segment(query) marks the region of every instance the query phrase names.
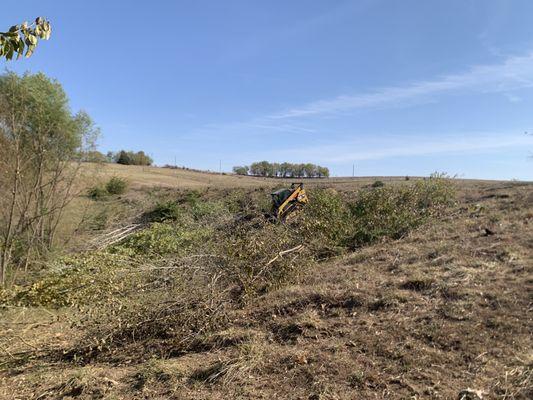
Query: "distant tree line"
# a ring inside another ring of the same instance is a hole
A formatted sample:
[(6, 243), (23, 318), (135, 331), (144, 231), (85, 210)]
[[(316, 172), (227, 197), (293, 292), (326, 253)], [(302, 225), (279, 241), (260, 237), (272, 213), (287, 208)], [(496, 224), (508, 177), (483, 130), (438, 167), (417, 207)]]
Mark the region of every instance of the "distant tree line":
[(105, 163), (116, 163), (126, 165), (138, 165), (147, 166), (152, 165), (153, 161), (151, 157), (150, 157), (142, 151), (135, 152), (122, 150), (115, 152), (110, 151), (105, 155), (98, 151), (94, 150), (84, 154), (83, 160), (84, 162)]
[(139, 165), (148, 166), (152, 164), (153, 162), (152, 158), (150, 157), (142, 151), (135, 152), (122, 150), (116, 153), (108, 152), (107, 156), (115, 162), (119, 164), (128, 165)]
[(309, 178), (322, 177), (329, 177), (329, 168), (309, 163), (290, 163), (286, 162), (280, 163), (271, 163), (267, 161), (254, 162), (249, 166), (236, 166), (232, 169), (234, 173), (240, 175), (247, 175), (269, 177), (294, 178), (301, 178), (305, 177)]

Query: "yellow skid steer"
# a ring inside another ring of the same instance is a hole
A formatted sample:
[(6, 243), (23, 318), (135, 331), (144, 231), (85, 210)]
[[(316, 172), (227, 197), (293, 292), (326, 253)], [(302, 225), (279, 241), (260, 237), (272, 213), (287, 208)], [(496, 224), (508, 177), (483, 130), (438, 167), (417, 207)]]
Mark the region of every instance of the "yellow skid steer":
[(308, 203), (308, 198), (304, 188), (303, 187), (303, 183), (299, 182), (300, 183), (292, 183), (290, 189), (281, 189), (271, 193), (272, 199), (273, 215), (278, 222), (285, 222), (290, 216), (294, 216), (304, 205)]

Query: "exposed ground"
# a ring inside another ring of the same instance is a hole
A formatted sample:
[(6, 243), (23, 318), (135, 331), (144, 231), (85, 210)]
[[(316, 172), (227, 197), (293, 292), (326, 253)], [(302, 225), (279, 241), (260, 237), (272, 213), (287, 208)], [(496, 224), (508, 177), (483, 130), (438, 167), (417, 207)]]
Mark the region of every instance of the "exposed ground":
[[(82, 328), (76, 323), (76, 310), (10, 307), (0, 312), (0, 398), (15, 399), (105, 398), (110, 399), (382, 399), (456, 399), (463, 390), (470, 388), (481, 392), (484, 399), (528, 399), (533, 397), (532, 295), (533, 291), (533, 186), (509, 182), (486, 182), (460, 181), (459, 186), (459, 203), (440, 220), (422, 226), (403, 239), (374, 244), (342, 257), (319, 264), (309, 272), (299, 284), (269, 292), (230, 314), (228, 328), (214, 334), (211, 345), (183, 354), (162, 353), (147, 360), (130, 353), (83, 363), (56, 356), (76, 342)], [(145, 176), (142, 172), (130, 177), (137, 191), (158, 171)], [(220, 179), (237, 182), (232, 176), (191, 175), (191, 182)], [(156, 183), (164, 185), (172, 177), (165, 171)], [(246, 187), (266, 181), (240, 178)]]

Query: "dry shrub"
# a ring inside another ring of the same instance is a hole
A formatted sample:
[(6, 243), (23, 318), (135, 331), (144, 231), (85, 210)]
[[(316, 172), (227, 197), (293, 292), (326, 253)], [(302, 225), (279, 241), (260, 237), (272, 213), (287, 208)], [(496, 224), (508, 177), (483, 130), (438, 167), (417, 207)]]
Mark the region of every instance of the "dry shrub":
[(221, 251), (225, 261), (224, 266), (224, 273), (227, 280), (238, 285), (242, 299), (246, 299), (257, 294), (273, 288), (277, 288), (288, 282), (293, 282), (308, 264), (310, 260), (308, 248), (305, 247), (305, 240), (294, 232), (291, 225), (273, 224), (260, 217), (249, 220), (244, 220), (233, 226), (231, 233), (224, 242)]
[[(157, 354), (161, 356), (175, 356), (188, 351), (198, 350), (206, 347), (211, 333), (224, 327), (227, 320), (227, 308), (229, 304), (228, 291), (219, 284), (220, 275), (204, 271), (180, 267), (168, 272), (164, 283), (160, 282), (157, 288), (150, 290), (139, 290), (127, 296), (114, 298), (110, 301), (97, 307), (85, 309), (86, 318), (78, 322), (86, 332), (84, 339), (68, 355), (78, 360), (85, 360), (103, 355), (107, 358), (113, 358), (116, 354), (131, 358), (142, 358), (147, 354)], [(142, 347), (140, 353), (137, 345)], [(127, 351), (131, 345), (131, 352)]]
[(226, 385), (231, 383), (241, 378), (246, 377), (253, 371), (261, 368), (264, 361), (266, 344), (257, 338), (251, 340), (237, 345), (233, 355), (223, 360), (219, 360), (205, 367), (195, 370), (189, 378), (193, 381), (198, 381), (210, 384), (219, 383)]

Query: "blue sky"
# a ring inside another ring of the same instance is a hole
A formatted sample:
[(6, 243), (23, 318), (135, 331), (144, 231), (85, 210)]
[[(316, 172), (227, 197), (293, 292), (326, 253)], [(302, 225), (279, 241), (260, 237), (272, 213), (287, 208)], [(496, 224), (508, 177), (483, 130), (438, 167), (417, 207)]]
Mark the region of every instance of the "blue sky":
[(224, 170), (259, 160), (319, 163), (329, 167), (334, 176), (351, 175), (353, 163), (357, 175), (427, 175), (435, 170), (468, 178), (514, 179), (533, 180), (533, 136), (523, 132), (533, 132), (533, 2), (529, 0), (424, 0), (343, 0), (254, 0), (124, 1), (22, 0), (5, 4), (0, 15), (0, 28), (42, 15), (50, 20), (54, 29), (50, 41), (41, 43), (31, 59), (4, 63), (7, 68), (17, 71), (43, 72), (61, 81), (70, 98), (73, 110), (85, 109), (102, 129), (100, 150), (144, 149), (158, 162), (218, 171), (220, 159)]

